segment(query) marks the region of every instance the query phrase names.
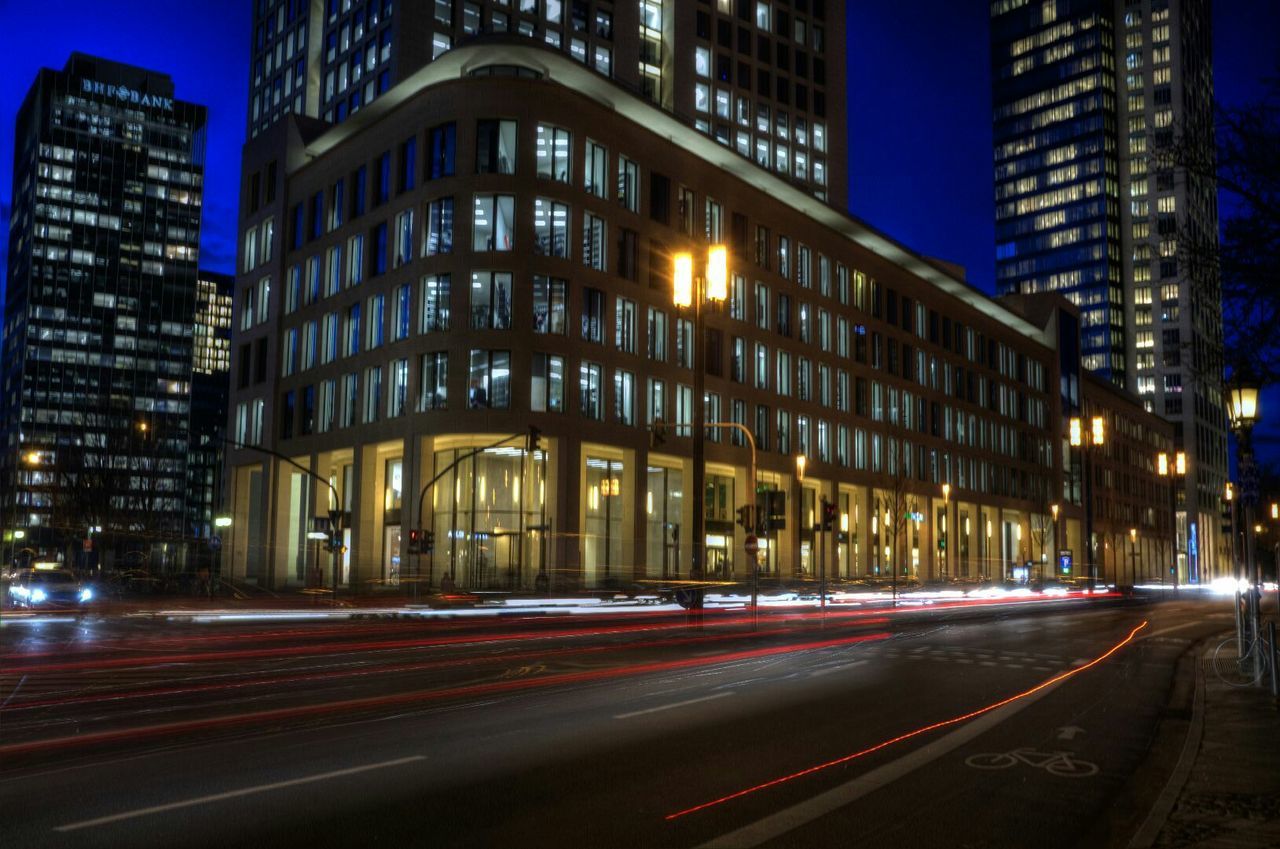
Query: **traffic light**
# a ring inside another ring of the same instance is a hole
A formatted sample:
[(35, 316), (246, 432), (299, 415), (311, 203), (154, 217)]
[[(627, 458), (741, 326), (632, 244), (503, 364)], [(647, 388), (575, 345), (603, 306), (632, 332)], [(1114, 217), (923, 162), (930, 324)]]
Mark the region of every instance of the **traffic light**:
[(752, 505), (741, 505), (736, 511), (738, 518), (737, 522), (743, 529), (749, 533), (754, 533), (755, 528), (752, 522)]
[(408, 554), (415, 555), (422, 553), (422, 532), (418, 530), (410, 530), (408, 541)]
[(824, 496), (821, 500), (821, 527), (823, 531), (831, 531), (835, 528), (836, 510), (836, 505), (832, 502), (828, 501)]
[(540, 451), (540, 441), (541, 431), (537, 426), (530, 425), (528, 436), (528, 453), (532, 454)]
[(428, 554), (434, 553), (434, 542), (435, 534), (433, 530), (428, 530), (423, 532), (422, 547), (422, 552)]

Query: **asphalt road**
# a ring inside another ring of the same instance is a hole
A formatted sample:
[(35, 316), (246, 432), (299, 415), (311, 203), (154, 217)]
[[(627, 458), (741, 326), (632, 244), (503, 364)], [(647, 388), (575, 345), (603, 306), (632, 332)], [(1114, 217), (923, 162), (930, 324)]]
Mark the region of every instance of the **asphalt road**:
[(1178, 659), (1196, 641), (1230, 627), (1228, 602), (1186, 598), (1155, 603), (1102, 599), (968, 608), (770, 612), (755, 631), (743, 613), (517, 618), (483, 622), (352, 621), (343, 623), (210, 625), (110, 618), (10, 625), (0, 630), (0, 828), (11, 846), (691, 846), (1062, 847), (1126, 843), (1162, 782), (1150, 763), (1156, 731), (1168, 705)]

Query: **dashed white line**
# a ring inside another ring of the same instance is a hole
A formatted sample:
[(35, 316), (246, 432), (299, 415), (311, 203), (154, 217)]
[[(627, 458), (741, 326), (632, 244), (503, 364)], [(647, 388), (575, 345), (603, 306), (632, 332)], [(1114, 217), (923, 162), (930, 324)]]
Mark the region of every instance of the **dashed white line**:
[(733, 695), (733, 691), (723, 691), (709, 695), (631, 712), (616, 715), (612, 718), (620, 720), (672, 709)]
[(423, 760), (426, 756), (416, 755), (392, 760), (260, 785), (153, 806), (58, 826), (52, 830), (59, 832), (68, 832), (199, 805), (346, 776)]
[(829, 667), (815, 670), (810, 673), (810, 677), (817, 677), (836, 672), (843, 671), (869, 662), (865, 659), (855, 661), (837, 666)]

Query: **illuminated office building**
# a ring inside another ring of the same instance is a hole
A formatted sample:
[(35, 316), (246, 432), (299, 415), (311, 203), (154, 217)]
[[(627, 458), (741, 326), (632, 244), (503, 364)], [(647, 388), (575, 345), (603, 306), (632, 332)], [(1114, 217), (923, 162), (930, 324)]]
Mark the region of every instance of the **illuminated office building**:
[(1188, 454), (1189, 468), (1179, 506), (1179, 569), (1184, 581), (1206, 578), (1228, 567), (1205, 556), (1206, 549), (1220, 550), (1220, 496), (1227, 473), (1226, 430), (1222, 387), (1222, 328), (1220, 286), (1215, 274), (1187, 245), (1216, 241), (1216, 188), (1213, 177), (1161, 164), (1156, 154), (1180, 136), (1213, 149), (1210, 5), (1208, 0), (994, 0), (990, 3), (994, 117), (997, 285), (1002, 292), (1061, 292), (1081, 309), (1081, 354), (1086, 367), (1141, 398), (1146, 408), (1174, 422), (1177, 446)]
[(844, 209), (846, 201), (845, 3), (825, 0), (679, 0), (443, 0), (407, 2), (388, 0), (252, 0), (254, 11), (248, 121), (249, 136), (254, 139), (288, 113), (341, 123), (448, 50), (480, 37), (530, 38), (649, 100), (733, 150)]
[[(343, 592), (369, 592), (450, 573), (462, 587), (569, 590), (689, 578), (695, 511), (702, 511), (707, 578), (742, 581), (749, 573), (737, 511), (764, 490), (785, 492), (787, 506), (760, 540), (762, 572), (773, 581), (814, 577), (821, 562), (836, 579), (886, 578), (894, 561), (905, 580), (1014, 578), (1031, 561), (1039, 574), (1056, 547), (1081, 548), (1082, 500), (1063, 504), (1061, 525), (1046, 537), (1051, 495), (1062, 487), (1063, 371), (1077, 375), (1078, 312), (1055, 295), (1045, 313), (993, 300), (967, 285), (956, 270), (923, 258), (773, 172), (741, 158), (637, 91), (630, 93), (547, 44), (509, 40), (456, 46), (338, 126), (291, 116), (246, 147), (232, 354), (231, 438), (247, 446), (228, 451), (229, 528), (223, 565), (236, 580), (300, 588), (319, 570)], [(687, 250), (700, 270), (714, 244), (728, 247), (725, 300), (705, 309), (701, 341), (690, 309), (673, 304), (673, 258)], [(1135, 460), (1133, 486), (1108, 521), (1135, 523), (1154, 539), (1164, 491), (1151, 468)], [(306, 534), (333, 510), (343, 519), (337, 575)], [(705, 490), (692, 495), (694, 404), (706, 407)], [(1131, 437), (1167, 449), (1167, 427), (1133, 400)], [(430, 558), (407, 551), (412, 529), (435, 534)], [(828, 531), (813, 530), (824, 499), (839, 515)], [(705, 390), (699, 400), (693, 355), (705, 352)], [(755, 438), (755, 469), (744, 433)]]
[(192, 336), (205, 148), (205, 107), (176, 99), (172, 80), (164, 74), (75, 53), (61, 70), (40, 70), (17, 116), (6, 311), (4, 316), (0, 517), (8, 534), (21, 529), (30, 548), (81, 552), (82, 538), (95, 537), (91, 548), (115, 546), (115, 541), (145, 539), (148, 550), (163, 563), (178, 555), (189, 530), (186, 495), (193, 357)]
[(223, 464), (225, 428), (230, 386), (230, 355), (234, 277), (202, 270), (197, 274), (193, 331), (192, 419), (190, 447), (188, 457), (188, 496), (191, 534), (207, 539), (213, 532), (213, 520), (221, 505), (223, 489)]

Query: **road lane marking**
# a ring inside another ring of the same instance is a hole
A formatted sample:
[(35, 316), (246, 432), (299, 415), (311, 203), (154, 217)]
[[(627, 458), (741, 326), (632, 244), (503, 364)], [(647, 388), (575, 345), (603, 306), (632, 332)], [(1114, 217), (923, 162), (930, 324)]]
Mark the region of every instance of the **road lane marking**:
[(417, 755), (392, 760), (255, 786), (138, 809), (55, 827), (55, 832), (67, 832), (104, 825), (116, 822), (219, 801), (357, 774), (423, 760), (426, 756)]
[(815, 670), (810, 673), (810, 677), (816, 677), (832, 673), (846, 670), (869, 662), (864, 659), (836, 666)]
[(711, 847), (754, 847), (829, 814), (905, 776), (971, 740), (1042, 698), (1069, 679), (1103, 662), (1132, 642), (1140, 631), (1149, 625), (1145, 619), (1130, 631), (1125, 638), (1080, 668), (1064, 672), (1033, 687), (981, 708), (909, 731), (853, 753), (748, 787), (667, 815), (665, 819), (669, 821), (700, 811), (837, 766), (876, 752), (911, 738), (948, 726), (963, 723), (954, 731), (898, 759), (832, 789), (702, 844), (703, 849)]
[(705, 696), (636, 711), (615, 715), (614, 719), (620, 720), (681, 707), (733, 695), (733, 691), (725, 691)]

